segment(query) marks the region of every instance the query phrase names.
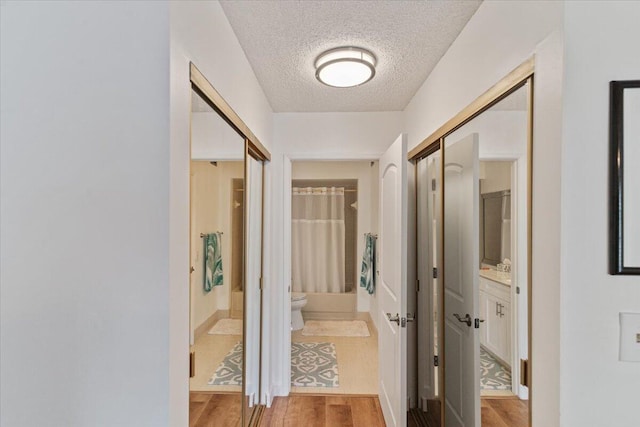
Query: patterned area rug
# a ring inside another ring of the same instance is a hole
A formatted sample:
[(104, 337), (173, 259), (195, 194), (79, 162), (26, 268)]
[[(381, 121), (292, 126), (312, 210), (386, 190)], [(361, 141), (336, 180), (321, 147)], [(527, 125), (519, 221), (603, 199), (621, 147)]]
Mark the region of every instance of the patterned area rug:
[(361, 320), (343, 321), (345, 320), (337, 321), (333, 320), (327, 321), (307, 320), (302, 331), (302, 336), (336, 336), (359, 337), (369, 337), (370, 335), (367, 323)]
[(499, 362), (489, 353), (482, 347), (480, 347), (480, 357), (481, 387), (482, 390), (503, 390), (507, 391), (511, 390), (511, 373), (509, 369), (505, 367)]
[(293, 342), (291, 350), (291, 385), (301, 387), (339, 387), (338, 374), (338, 369), (335, 344), (326, 342), (317, 343), (299, 342)]
[(208, 382), (209, 385), (242, 385), (242, 364), (243, 350), (242, 343), (238, 341), (233, 348), (225, 357), (211, 378)]

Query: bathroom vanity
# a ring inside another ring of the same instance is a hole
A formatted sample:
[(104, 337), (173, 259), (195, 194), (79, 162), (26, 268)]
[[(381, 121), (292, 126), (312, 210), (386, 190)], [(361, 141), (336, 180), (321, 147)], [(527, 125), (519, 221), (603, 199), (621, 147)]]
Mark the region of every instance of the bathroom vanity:
[(480, 328), (480, 342), (482, 346), (503, 362), (506, 366), (511, 367), (512, 350), (511, 339), (511, 278), (492, 269), (489, 270), (480, 270), (479, 287), (480, 311), (480, 318), (484, 320)]

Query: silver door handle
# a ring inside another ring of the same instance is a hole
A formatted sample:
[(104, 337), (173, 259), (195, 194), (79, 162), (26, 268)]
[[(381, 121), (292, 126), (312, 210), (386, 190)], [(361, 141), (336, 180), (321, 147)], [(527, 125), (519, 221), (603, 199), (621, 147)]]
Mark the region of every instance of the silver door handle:
[(460, 314), (454, 313), (453, 315), (459, 322), (468, 324), (466, 325), (470, 327), (471, 327), (472, 323), (472, 320), (469, 314), (467, 313), (464, 318), (459, 315)]
[(397, 312), (394, 317), (393, 315), (392, 317), (391, 313), (386, 313), (386, 315), (389, 321), (391, 322), (395, 322), (399, 325), (400, 324), (400, 320), (399, 315)]

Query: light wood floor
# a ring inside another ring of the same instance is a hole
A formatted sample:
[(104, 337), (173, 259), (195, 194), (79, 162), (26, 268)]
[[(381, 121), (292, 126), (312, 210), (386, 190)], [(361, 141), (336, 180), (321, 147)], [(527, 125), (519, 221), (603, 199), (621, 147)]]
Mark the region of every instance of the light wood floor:
[(528, 402), (520, 400), (515, 397), (513, 398), (481, 398), (481, 405), (482, 427), (528, 427)]
[(292, 395), (288, 397), (275, 397), (271, 408), (266, 408), (260, 426), (292, 427), (296, 426), (313, 427), (385, 427), (382, 411), (377, 397), (356, 396), (352, 397), (344, 396), (330, 396)]
[(218, 394), (190, 392), (190, 404), (189, 408), (190, 416), (189, 427), (236, 427), (241, 425), (241, 398), (239, 393)]

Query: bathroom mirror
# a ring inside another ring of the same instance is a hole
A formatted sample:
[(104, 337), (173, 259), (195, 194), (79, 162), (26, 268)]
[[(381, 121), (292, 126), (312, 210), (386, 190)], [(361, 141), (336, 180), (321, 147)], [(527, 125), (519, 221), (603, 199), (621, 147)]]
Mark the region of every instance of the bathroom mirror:
[(609, 213), (609, 268), (610, 274), (627, 274), (640, 275), (640, 245), (637, 240), (640, 235), (640, 170), (637, 166), (640, 162), (640, 92), (640, 80), (612, 81), (610, 85), (610, 190)]
[[(486, 193), (481, 190), (480, 221), (480, 264), (496, 266), (504, 260), (511, 258), (510, 220), (511, 210), (511, 195), (509, 190)], [(510, 185), (510, 175), (508, 175), (509, 183)]]

